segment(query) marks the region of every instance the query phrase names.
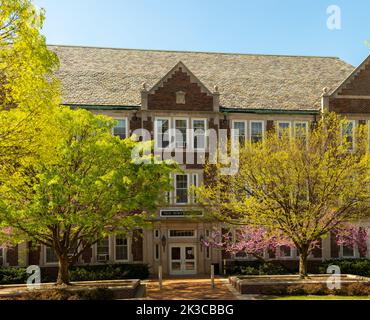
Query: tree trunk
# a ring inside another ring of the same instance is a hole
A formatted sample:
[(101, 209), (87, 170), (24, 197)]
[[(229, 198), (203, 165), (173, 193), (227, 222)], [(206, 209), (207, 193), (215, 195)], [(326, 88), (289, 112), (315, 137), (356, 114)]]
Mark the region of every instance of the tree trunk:
[(301, 253), (299, 256), (299, 277), (303, 279), (307, 277), (307, 253)]
[(69, 264), (68, 257), (62, 256), (60, 256), (59, 259), (59, 267), (58, 272), (57, 285), (59, 286), (66, 285), (70, 285), (69, 278)]

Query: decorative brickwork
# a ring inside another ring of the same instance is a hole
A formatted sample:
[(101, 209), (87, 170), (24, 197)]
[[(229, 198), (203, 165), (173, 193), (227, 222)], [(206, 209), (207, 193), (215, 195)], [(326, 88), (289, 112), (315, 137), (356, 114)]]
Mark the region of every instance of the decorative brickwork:
[[(202, 91), (202, 89), (200, 85), (191, 81), (191, 76), (184, 72), (181, 67), (170, 77), (164, 81), (163, 86), (159, 86), (154, 93), (150, 93), (148, 96), (148, 110), (168, 110), (199, 111), (213, 111), (213, 97), (207, 93)], [(176, 93), (180, 91), (185, 92), (185, 104), (176, 104)]]

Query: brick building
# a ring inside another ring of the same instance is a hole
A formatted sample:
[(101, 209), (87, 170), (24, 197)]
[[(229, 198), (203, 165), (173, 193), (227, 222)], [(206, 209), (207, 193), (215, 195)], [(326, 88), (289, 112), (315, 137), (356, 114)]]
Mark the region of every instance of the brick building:
[[(63, 46), (50, 46), (60, 58), (61, 66), (58, 76), (61, 80), (64, 104), (73, 107), (82, 107), (94, 113), (108, 115), (119, 121), (114, 133), (124, 138), (130, 136), (135, 129), (146, 128), (156, 140), (168, 129), (187, 130), (226, 129), (237, 128), (241, 139), (262, 140), (265, 132), (274, 128), (290, 128), (292, 135), (297, 127), (309, 129), (311, 123), (317, 121), (325, 107), (346, 117), (355, 125), (362, 124), (370, 125), (370, 56), (357, 69), (335, 57), (281, 56), (135, 50)], [(137, 230), (132, 238), (113, 237), (104, 240), (83, 254), (80, 264), (121, 263), (148, 263), (154, 273), (161, 264), (165, 274), (203, 274), (209, 272), (211, 264), (221, 264), (223, 259), (248, 259), (248, 257), (224, 256), (219, 251), (202, 247), (201, 240), (215, 228), (220, 228), (219, 224), (205, 220), (202, 210), (188, 191), (192, 185), (203, 184), (203, 166), (197, 163), (181, 165), (184, 173), (174, 175), (174, 190), (170, 193), (168, 206), (159, 208), (151, 230)], [(55, 256), (50, 248), (40, 247), (31, 251), (27, 243), (2, 252), (2, 263), (8, 265), (23, 265), (34, 264), (51, 267), (56, 265)], [(359, 256), (357, 249), (339, 247), (329, 238), (323, 241), (321, 250), (312, 256), (312, 260)], [(205, 148), (205, 143), (192, 135), (175, 147), (183, 150), (192, 145), (194, 153)], [(296, 262), (298, 253), (293, 249), (284, 252), (282, 259)], [(191, 209), (199, 215), (190, 219), (185, 213)], [(364, 222), (367, 227), (370, 223)]]

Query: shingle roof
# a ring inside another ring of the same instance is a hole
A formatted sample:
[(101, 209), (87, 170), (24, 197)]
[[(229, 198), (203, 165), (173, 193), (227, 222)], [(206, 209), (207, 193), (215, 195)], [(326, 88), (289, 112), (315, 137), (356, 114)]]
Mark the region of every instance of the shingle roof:
[(314, 110), (319, 108), (321, 94), (324, 87), (334, 89), (353, 71), (354, 67), (337, 58), (331, 57), (287, 56), (240, 54), (142, 50), (64, 46), (49, 46), (59, 57), (61, 65), (58, 74), (62, 84), (63, 100), (64, 104), (111, 106), (140, 106), (141, 100), (140, 91), (144, 82), (150, 87), (160, 80), (175, 64), (181, 61), (211, 90), (217, 85), (221, 94), (220, 103), (222, 107), (243, 109), (308, 110)]

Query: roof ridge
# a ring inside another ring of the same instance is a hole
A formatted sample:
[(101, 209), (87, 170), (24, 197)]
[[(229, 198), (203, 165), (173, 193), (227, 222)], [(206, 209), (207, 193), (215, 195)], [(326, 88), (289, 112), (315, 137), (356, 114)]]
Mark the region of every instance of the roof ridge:
[(246, 53), (228, 52), (206, 51), (177, 50), (157, 49), (142, 49), (132, 48), (110, 47), (97, 46), (79, 45), (53, 44), (49, 44), (46, 46), (53, 47), (59, 47), (82, 48), (96, 49), (119, 50), (133, 51), (154, 52), (184, 53), (207, 54), (215, 54), (228, 55), (251, 56), (260, 56), (275, 57), (298, 58), (320, 58), (333, 59), (342, 60), (338, 57), (334, 56), (327, 56), (305, 55), (294, 55), (274, 54), (252, 53)]

